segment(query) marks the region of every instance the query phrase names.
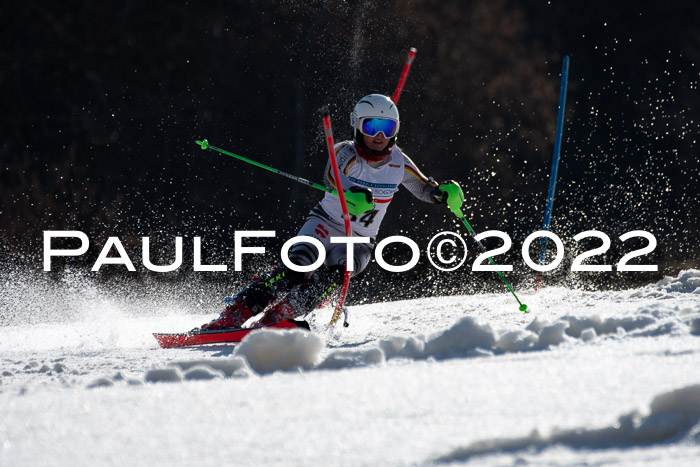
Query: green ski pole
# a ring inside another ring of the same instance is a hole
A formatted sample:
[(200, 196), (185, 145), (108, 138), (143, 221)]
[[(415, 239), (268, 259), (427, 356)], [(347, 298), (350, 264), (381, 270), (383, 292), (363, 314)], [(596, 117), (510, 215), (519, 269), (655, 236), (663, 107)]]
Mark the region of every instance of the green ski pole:
[[(455, 199), (458, 197), (448, 197), (447, 203), (450, 210), (457, 218), (461, 220), (483, 253), (486, 250), (482, 243), (476, 239), (476, 234), (464, 215), (461, 210), (461, 203), (457, 204), (450, 204), (449, 199)], [(519, 310), (528, 314), (527, 305), (520, 301), (512, 287), (501, 272), (497, 270), (496, 272), (519, 304)], [(495, 263), (491, 257), (488, 258), (491, 264), (495, 266)], [(457, 187), (457, 188), (461, 194), (461, 189)]]
[(206, 139), (201, 141), (194, 141), (204, 150), (209, 149), (245, 162), (277, 174), (291, 179), (316, 189), (333, 194), (333, 190), (328, 188), (325, 186), (294, 175), (255, 161), (209, 144)]
[[(329, 188), (325, 186), (300, 177), (252, 160), (209, 144), (206, 139), (201, 141), (194, 141), (204, 150), (209, 149), (234, 158), (285, 177), (321, 191), (337, 196), (339, 195), (336, 190)], [(356, 208), (363, 212), (373, 208), (373, 201), (371, 198), (367, 199), (364, 194), (361, 196), (354, 197), (353, 200), (347, 200), (347, 204)]]

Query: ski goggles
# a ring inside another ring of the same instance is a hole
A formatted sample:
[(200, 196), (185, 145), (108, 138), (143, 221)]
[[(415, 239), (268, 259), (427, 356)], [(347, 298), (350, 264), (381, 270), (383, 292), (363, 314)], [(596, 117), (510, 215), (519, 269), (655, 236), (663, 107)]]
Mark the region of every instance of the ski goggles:
[(392, 138), (396, 135), (398, 128), (398, 123), (396, 120), (384, 118), (365, 118), (361, 121), (360, 130), (362, 134), (373, 137), (382, 132), (386, 138)]

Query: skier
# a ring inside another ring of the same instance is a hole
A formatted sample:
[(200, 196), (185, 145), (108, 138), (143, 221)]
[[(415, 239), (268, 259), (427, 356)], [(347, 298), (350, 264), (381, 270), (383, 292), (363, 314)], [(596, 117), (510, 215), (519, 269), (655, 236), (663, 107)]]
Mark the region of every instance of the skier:
[[(414, 196), (423, 201), (461, 206), (464, 196), (459, 185), (452, 180), (439, 184), (423, 175), (414, 162), (395, 145), (400, 123), (398, 108), (389, 97), (373, 93), (358, 100), (350, 117), (355, 139), (339, 143), (335, 146), (341, 180), (351, 219), (353, 236), (369, 237), (371, 242), (354, 245), (353, 276), (362, 272), (369, 262), (380, 224), (399, 185), (406, 187)], [(332, 292), (342, 281), (345, 269), (347, 244), (329, 242), (332, 237), (345, 237), (340, 199), (336, 194), (326, 193), (323, 199), (310, 212), (298, 235), (313, 237), (322, 243), (326, 251), (326, 260), (321, 267), (310, 273), (296, 272), (282, 264), (259, 276), (254, 277), (252, 283), (240, 292), (218, 318), (200, 327), (204, 330), (239, 328), (251, 317), (266, 311), (254, 326), (271, 326), (282, 320), (295, 318), (307, 314), (326, 301)], [(318, 259), (318, 252), (312, 244), (299, 242), (290, 249), (289, 260), (300, 266), (313, 264)], [(329, 162), (325, 172), (325, 185), (335, 190), (336, 185)], [(283, 298), (265, 311), (278, 296)]]

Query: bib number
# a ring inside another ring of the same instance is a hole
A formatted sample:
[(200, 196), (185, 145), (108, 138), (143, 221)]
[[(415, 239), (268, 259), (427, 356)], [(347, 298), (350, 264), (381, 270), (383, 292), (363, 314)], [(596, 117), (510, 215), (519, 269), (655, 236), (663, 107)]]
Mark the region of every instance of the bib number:
[(356, 222), (362, 225), (367, 228), (372, 224), (375, 218), (378, 213), (378, 210), (372, 210), (365, 213), (360, 216), (351, 216), (351, 221)]

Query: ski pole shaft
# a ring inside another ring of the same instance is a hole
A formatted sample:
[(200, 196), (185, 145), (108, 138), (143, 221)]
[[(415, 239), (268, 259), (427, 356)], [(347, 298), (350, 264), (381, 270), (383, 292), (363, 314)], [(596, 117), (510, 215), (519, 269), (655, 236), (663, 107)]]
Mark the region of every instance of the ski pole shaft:
[[(560, 155), (561, 143), (563, 128), (567, 87), (569, 63), (569, 57), (565, 56), (563, 61), (559, 100), (555, 137), (554, 149), (549, 188), (547, 197), (544, 221), (543, 230), (549, 231), (554, 200)], [(543, 236), (541, 242), (540, 256), (539, 260), (541, 265), (545, 262), (546, 248), (548, 237)]]
[(325, 186), (294, 175), (255, 161), (209, 144), (206, 139), (201, 141), (194, 141), (204, 150), (209, 149), (245, 162), (285, 177), (314, 188), (329, 193), (333, 193), (333, 190)]
[[(280, 170), (233, 153), (209, 144), (206, 139), (201, 141), (194, 141), (203, 149), (210, 149), (248, 163), (266, 170), (293, 180), (308, 186), (333, 195), (341, 197), (344, 200), (344, 193), (338, 193), (337, 191), (320, 184), (308, 180), (303, 178)], [(348, 201), (350, 205), (355, 206), (355, 204)]]
[(392, 99), (395, 104), (398, 103), (401, 94), (407, 78), (410, 69), (413, 61), (417, 52), (416, 48), (411, 47), (406, 60), (396, 88)]
[[(497, 270), (497, 273), (503, 282), (519, 304), (519, 310), (528, 313), (526, 304), (523, 304), (517, 296), (513, 288), (501, 272)], [(465, 226), (483, 253), (487, 250), (480, 241), (476, 239), (476, 234), (471, 226), (467, 220), (464, 216), (460, 217), (458, 216)], [(488, 259), (492, 265), (496, 265), (495, 264), (494, 260), (489, 256)]]

